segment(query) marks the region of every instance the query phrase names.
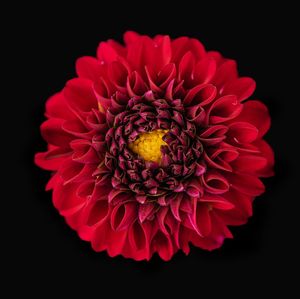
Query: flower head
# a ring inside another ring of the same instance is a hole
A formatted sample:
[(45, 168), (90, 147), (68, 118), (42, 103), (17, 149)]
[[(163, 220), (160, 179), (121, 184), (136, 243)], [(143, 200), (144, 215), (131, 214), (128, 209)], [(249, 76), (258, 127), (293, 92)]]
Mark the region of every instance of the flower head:
[(48, 145), (47, 152), (36, 154), (35, 161), (41, 167), (54, 172), (46, 188), (53, 190), (53, 203), (70, 226), (77, 231), (81, 238), (91, 242), (93, 249), (97, 251), (106, 250), (110, 256), (120, 255), (137, 260), (150, 259), (156, 251), (163, 260), (169, 260), (179, 249), (189, 253), (189, 243), (204, 249), (211, 250), (221, 246), (224, 239), (233, 237), (227, 226), (244, 224), (252, 213), (252, 200), (265, 191), (260, 177), (272, 176), (273, 153), (270, 147), (262, 138), (270, 127), (270, 117), (264, 103), (254, 100), (246, 101), (255, 90), (255, 82), (250, 78), (238, 76), (235, 61), (223, 58), (219, 52), (206, 51), (198, 40), (185, 37), (172, 40), (167, 36), (157, 36), (152, 39), (129, 31), (124, 36), (125, 46), (111, 40), (100, 43), (96, 57), (83, 57), (77, 60), (76, 67), (78, 77), (67, 82), (63, 90), (50, 98), (46, 105), (46, 120), (41, 127), (41, 132)]

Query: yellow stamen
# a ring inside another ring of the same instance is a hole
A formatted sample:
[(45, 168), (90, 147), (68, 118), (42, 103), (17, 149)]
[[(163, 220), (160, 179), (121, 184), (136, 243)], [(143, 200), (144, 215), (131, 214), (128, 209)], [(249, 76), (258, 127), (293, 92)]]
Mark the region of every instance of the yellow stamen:
[(167, 130), (163, 130), (159, 129), (151, 132), (141, 133), (136, 140), (128, 145), (130, 150), (137, 154), (146, 161), (150, 161), (160, 163), (162, 157), (161, 152), (161, 146), (163, 145), (167, 145), (167, 143), (162, 140), (162, 137), (169, 131)]
[(100, 112), (104, 113), (105, 111), (102, 105), (98, 102), (98, 108)]

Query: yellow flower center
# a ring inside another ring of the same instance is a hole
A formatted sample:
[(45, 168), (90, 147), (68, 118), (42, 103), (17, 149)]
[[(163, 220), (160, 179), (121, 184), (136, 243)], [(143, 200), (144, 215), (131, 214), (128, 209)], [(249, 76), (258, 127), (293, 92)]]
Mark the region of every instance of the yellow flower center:
[(146, 161), (150, 161), (160, 163), (162, 157), (161, 152), (161, 146), (163, 145), (167, 145), (167, 143), (162, 140), (162, 137), (169, 131), (167, 130), (163, 130), (159, 129), (151, 132), (141, 133), (136, 140), (128, 145), (130, 150), (135, 153), (137, 154)]

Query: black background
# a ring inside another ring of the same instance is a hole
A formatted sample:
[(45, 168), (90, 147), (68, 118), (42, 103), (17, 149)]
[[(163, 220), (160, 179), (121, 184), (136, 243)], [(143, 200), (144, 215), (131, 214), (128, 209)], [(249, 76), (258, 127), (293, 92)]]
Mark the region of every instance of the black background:
[[(8, 235), (6, 246), (8, 254), (5, 258), (9, 263), (7, 276), (14, 287), (9, 290), (19, 289), (24, 293), (39, 293), (42, 298), (52, 290), (58, 294), (64, 289), (68, 292), (94, 291), (97, 296), (104, 296), (104, 291), (109, 290), (111, 296), (120, 291), (125, 295), (136, 295), (142, 298), (146, 295), (160, 296), (175, 293), (188, 297), (193, 291), (198, 298), (217, 294), (244, 297), (250, 294), (259, 296), (263, 290), (267, 295), (293, 292), (297, 276), (292, 270), (298, 271), (297, 242), (299, 224), (296, 207), (299, 196), (295, 191), (297, 182), (296, 157), (299, 152), (294, 142), (299, 136), (297, 122), (297, 104), (300, 100), (292, 70), (297, 70), (296, 63), (298, 54), (295, 47), (296, 23), (292, 16), (293, 8), (289, 6), (263, 8), (246, 2), (239, 6), (219, 7), (216, 2), (211, 7), (172, 3), (164, 9), (159, 5), (149, 2), (121, 7), (115, 2), (112, 7), (99, 3), (97, 7), (92, 4), (70, 4), (66, 10), (52, 4), (18, 7), (18, 11), (10, 10), (11, 21), (16, 29), (8, 32), (9, 44), (14, 56), (9, 65), (12, 74), (9, 78), (12, 85), (7, 103), (12, 104), (11, 108), (1, 110), (9, 120), (5, 131), (13, 141), (4, 144), (12, 158), (3, 158), (9, 165), (6, 180), (10, 195), (4, 201), (13, 205), (8, 211), (3, 209), (2, 214), (8, 218), (4, 230)], [(254, 206), (254, 215), (245, 226), (232, 228), (235, 238), (226, 241), (222, 248), (210, 253), (193, 247), (189, 256), (179, 253), (167, 264), (155, 256), (150, 262), (136, 262), (119, 257), (111, 259), (104, 253), (96, 253), (68, 227), (52, 206), (51, 194), (43, 192), (49, 175), (32, 164), (34, 152), (45, 150), (45, 144), (40, 136), (39, 126), (44, 119), (44, 105), (47, 98), (62, 88), (67, 80), (75, 76), (74, 65), (76, 58), (86, 55), (94, 56), (99, 42), (111, 38), (121, 41), (122, 35), (128, 28), (147, 35), (168, 34), (174, 37), (184, 35), (199, 38), (209, 50), (219, 50), (224, 56), (237, 59), (240, 75), (254, 77), (257, 83), (257, 89), (254, 96), (268, 105), (272, 119), (272, 127), (266, 138), (275, 150), (276, 158), (276, 176), (265, 181), (267, 189), (265, 194), (256, 199)]]

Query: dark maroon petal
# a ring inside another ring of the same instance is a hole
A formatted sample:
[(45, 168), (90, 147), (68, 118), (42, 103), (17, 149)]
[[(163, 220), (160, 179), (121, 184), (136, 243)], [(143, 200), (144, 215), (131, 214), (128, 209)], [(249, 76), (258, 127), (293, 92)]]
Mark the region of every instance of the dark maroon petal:
[(206, 169), (207, 168), (203, 165), (196, 163), (195, 174), (196, 176), (200, 176), (205, 173)]

